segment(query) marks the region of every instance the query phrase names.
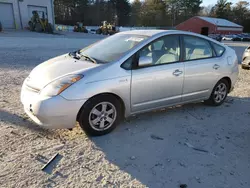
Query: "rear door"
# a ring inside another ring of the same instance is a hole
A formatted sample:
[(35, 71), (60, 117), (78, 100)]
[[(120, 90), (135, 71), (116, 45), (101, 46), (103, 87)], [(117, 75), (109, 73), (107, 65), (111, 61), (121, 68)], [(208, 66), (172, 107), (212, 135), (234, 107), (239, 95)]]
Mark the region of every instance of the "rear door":
[(220, 74), (220, 59), (216, 57), (216, 56), (210, 43), (208, 40), (202, 38), (189, 35), (182, 35), (183, 46), (185, 71), (183, 92), (182, 101), (186, 102), (191, 101), (198, 100), (202, 100), (208, 98)]

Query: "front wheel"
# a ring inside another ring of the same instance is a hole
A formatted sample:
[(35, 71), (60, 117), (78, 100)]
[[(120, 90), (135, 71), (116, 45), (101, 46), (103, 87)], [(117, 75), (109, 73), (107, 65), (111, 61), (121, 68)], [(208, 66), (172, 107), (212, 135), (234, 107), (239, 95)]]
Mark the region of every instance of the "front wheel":
[(110, 132), (115, 129), (121, 118), (122, 111), (122, 107), (120, 101), (115, 97), (111, 95), (102, 95), (93, 98), (86, 102), (86, 103), (82, 108), (79, 114), (79, 118), (78, 120), (81, 127), (86, 133), (95, 136), (99, 136), (104, 135)]
[(227, 80), (223, 79), (219, 81), (215, 86), (213, 90), (209, 99), (203, 102), (206, 104), (214, 106), (218, 106), (222, 104), (225, 100), (229, 91), (229, 85)]

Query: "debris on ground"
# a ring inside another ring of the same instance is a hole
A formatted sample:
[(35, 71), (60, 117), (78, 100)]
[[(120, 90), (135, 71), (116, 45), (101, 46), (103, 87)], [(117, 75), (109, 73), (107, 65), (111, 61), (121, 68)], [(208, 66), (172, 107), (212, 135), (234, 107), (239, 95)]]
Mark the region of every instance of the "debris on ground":
[(42, 171), (43, 171), (49, 174), (53, 174), (52, 173), (53, 170), (62, 158), (62, 157), (63, 156), (58, 153), (56, 154), (42, 167)]
[(195, 177), (196, 181), (199, 183), (201, 183), (201, 181), (199, 177)]
[(208, 153), (210, 152), (206, 150), (201, 148), (197, 148), (192, 145), (189, 143), (185, 143), (188, 147), (193, 149), (197, 151)]
[(183, 162), (179, 162), (178, 164), (183, 167), (187, 167), (186, 166)]
[(137, 158), (135, 156), (131, 156), (130, 158), (131, 160), (135, 160)]
[(155, 140), (164, 140), (164, 138), (151, 134), (151, 138)]
[(178, 187), (183, 188), (187, 188), (187, 184), (180, 184), (180, 186)]

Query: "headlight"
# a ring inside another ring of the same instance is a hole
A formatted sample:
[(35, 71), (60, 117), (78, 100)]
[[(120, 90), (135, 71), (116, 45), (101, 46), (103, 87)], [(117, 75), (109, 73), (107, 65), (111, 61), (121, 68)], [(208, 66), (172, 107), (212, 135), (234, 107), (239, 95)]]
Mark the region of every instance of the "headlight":
[(84, 75), (67, 75), (67, 76), (59, 78), (59, 79), (53, 81), (47, 85), (41, 90), (40, 94), (46, 96), (55, 96), (60, 94), (61, 93), (73, 84), (80, 80), (83, 76)]

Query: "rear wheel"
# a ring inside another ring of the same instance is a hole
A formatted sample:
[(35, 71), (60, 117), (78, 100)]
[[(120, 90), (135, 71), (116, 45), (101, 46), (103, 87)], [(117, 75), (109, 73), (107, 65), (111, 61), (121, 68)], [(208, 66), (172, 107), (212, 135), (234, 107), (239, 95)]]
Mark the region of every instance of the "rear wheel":
[(215, 86), (213, 90), (209, 99), (203, 102), (205, 103), (205, 104), (214, 106), (218, 106), (222, 104), (225, 100), (229, 91), (229, 85), (227, 80), (223, 79), (219, 81)]
[(115, 97), (111, 95), (101, 95), (96, 97), (95, 97), (86, 102), (86, 103), (82, 108), (79, 115), (79, 119), (78, 120), (81, 127), (86, 133), (95, 136), (99, 136), (104, 135), (110, 132), (115, 129), (121, 118), (122, 111), (122, 107), (120, 101)]

